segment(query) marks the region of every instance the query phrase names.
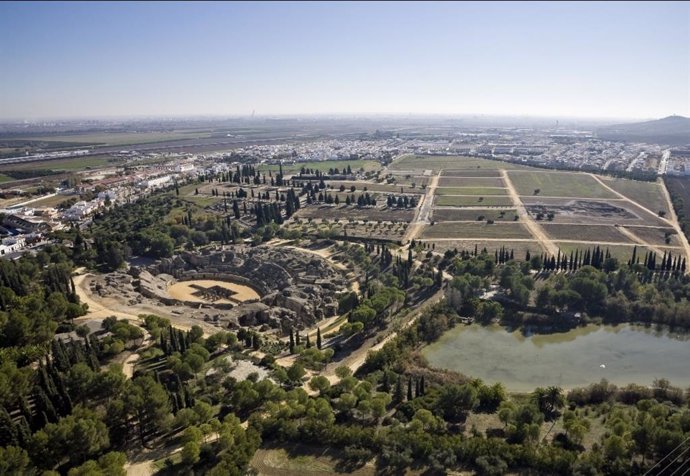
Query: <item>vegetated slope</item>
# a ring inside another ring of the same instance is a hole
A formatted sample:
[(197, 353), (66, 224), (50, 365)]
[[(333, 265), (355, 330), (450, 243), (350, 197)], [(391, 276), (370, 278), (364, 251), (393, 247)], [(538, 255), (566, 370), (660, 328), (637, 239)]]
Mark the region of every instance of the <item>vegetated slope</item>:
[(671, 145), (683, 145), (690, 144), (690, 118), (674, 115), (662, 119), (644, 122), (606, 126), (596, 130), (597, 136), (602, 139), (610, 140), (633, 141), (664, 144)]

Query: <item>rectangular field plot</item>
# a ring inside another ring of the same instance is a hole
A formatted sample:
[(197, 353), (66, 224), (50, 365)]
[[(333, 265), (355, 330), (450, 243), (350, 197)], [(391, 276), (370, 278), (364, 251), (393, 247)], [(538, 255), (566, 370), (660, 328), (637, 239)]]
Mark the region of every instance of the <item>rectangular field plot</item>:
[(539, 171), (541, 172), (510, 172), (509, 176), (519, 195), (524, 196), (540, 196), (587, 198), (618, 198), (615, 194), (606, 189), (591, 176), (584, 174), (561, 172)]
[(442, 172), (442, 177), (454, 177), (477, 178), (499, 178), (503, 175), (500, 170), (484, 168), (485, 169), (446, 169), (444, 168)]
[(434, 206), (446, 206), (467, 207), (478, 206), (483, 207), (500, 206), (502, 207), (513, 206), (512, 200), (508, 197), (498, 196), (436, 196), (434, 199)]
[(468, 251), (473, 253), (475, 246), (480, 253), (484, 248), (489, 253), (493, 254), (496, 250), (499, 250), (504, 247), (508, 250), (513, 250), (515, 260), (524, 260), (528, 249), (532, 256), (544, 252), (536, 241), (526, 240), (521, 241), (501, 240), (490, 241), (484, 240), (444, 240), (422, 239), (421, 241), (432, 244), (435, 251), (442, 253), (448, 250)]
[(681, 243), (674, 229), (669, 227), (665, 228), (640, 227), (632, 226), (626, 226), (625, 228), (644, 241), (652, 245), (659, 246), (681, 246)]
[(660, 211), (669, 214), (668, 206), (658, 182), (649, 182), (620, 179), (602, 179), (608, 185), (615, 190), (641, 205), (656, 214)]
[(394, 209), (374, 207), (373, 208), (350, 206), (338, 205), (340, 206), (318, 205), (302, 207), (294, 216), (303, 219), (313, 218), (318, 219), (337, 219), (346, 220), (351, 218), (355, 220), (384, 221), (411, 221), (414, 217), (415, 209)]
[(664, 225), (663, 221), (632, 203), (622, 200), (601, 200), (553, 199), (534, 197), (520, 197), (531, 216), (536, 216), (540, 213), (546, 215), (551, 213), (555, 216), (552, 221), (556, 223), (609, 224), (654, 225)]
[(577, 225), (540, 223), (545, 232), (555, 241), (562, 240), (580, 240), (588, 242), (632, 243), (634, 242), (616, 227), (612, 225)]
[(487, 224), (483, 222), (473, 223), (462, 223), (442, 222), (425, 228), (422, 234), (422, 238), (432, 239), (439, 238), (474, 238), (478, 239), (485, 238), (512, 239), (530, 239), (531, 235), (523, 225), (518, 223), (503, 223)]
[(435, 189), (435, 195), (466, 195), (489, 196), (507, 196), (507, 189), (496, 187), (492, 188), (486, 187), (439, 187)]
[(501, 221), (507, 221), (511, 222), (516, 220), (517, 215), (515, 210), (504, 210), (488, 209), (484, 210), (480, 209), (473, 210), (457, 208), (438, 208), (433, 210), (432, 216), (432, 220), (439, 222), (450, 221), (484, 221), (488, 220)]
[(502, 178), (498, 177), (447, 177), (443, 176), (439, 179), (438, 186), (441, 187), (505, 187), (505, 184)]
[(507, 162), (460, 156), (428, 156), (408, 155), (392, 163), (389, 167), (390, 170), (431, 170), (435, 173), (442, 169), (470, 169), (474, 170), (485, 169), (493, 170), (508, 169), (527, 169), (527, 167), (520, 165)]

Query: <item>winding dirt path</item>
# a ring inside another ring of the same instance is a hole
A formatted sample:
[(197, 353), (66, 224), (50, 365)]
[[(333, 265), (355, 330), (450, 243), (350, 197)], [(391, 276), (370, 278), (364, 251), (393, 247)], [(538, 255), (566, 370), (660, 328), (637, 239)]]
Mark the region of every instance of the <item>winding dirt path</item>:
[(506, 170), (501, 170), (502, 177), (507, 188), (511, 199), (518, 215), (528, 230), (546, 253), (555, 256), (558, 254), (559, 250), (555, 244), (548, 236), (541, 227), (531, 216), (527, 211), (516, 190)]

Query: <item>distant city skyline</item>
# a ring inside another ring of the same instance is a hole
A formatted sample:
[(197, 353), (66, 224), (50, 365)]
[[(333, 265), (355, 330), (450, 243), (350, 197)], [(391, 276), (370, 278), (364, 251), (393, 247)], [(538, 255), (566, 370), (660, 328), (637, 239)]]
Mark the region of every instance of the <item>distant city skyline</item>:
[(337, 115), (480, 115), (641, 119), (678, 115), (690, 116), (690, 2), (512, 3), (364, 3), (86, 3), (1, 2), (0, 9), (0, 121), (47, 118), (214, 116)]

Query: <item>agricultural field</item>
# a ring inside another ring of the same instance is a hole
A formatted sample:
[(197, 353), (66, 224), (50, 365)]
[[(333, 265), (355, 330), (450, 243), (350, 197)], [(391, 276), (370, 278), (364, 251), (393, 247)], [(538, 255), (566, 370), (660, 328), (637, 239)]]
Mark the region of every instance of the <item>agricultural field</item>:
[[(283, 171), (285, 175), (299, 173), (302, 167), (327, 172), (330, 168), (342, 170), (350, 166), (353, 172), (362, 170), (365, 172), (373, 172), (381, 169), (381, 164), (373, 160), (331, 160), (327, 161), (316, 161), (300, 162), (292, 164), (283, 164)], [(280, 166), (272, 164), (263, 164), (257, 167), (257, 170), (263, 173), (268, 171), (275, 172), (279, 172)]]
[(509, 178), (520, 196), (542, 196), (584, 198), (619, 198), (614, 194), (605, 188), (592, 177), (586, 174), (564, 172), (538, 171), (529, 171), (525, 172), (509, 172)]
[(437, 208), (433, 210), (432, 219), (437, 222), (468, 221), (484, 221), (488, 220), (501, 221), (516, 221), (518, 216), (515, 210), (504, 210), (488, 209), (484, 210), (478, 209), (448, 208)]
[(436, 196), (434, 199), (434, 205), (438, 207), (452, 206), (453, 207), (510, 207), (514, 205), (509, 196), (459, 196), (445, 195), (443, 196)]
[(76, 144), (110, 146), (143, 144), (178, 140), (207, 138), (211, 137), (211, 131), (187, 130), (178, 130), (180, 131), (156, 132), (115, 132), (72, 134), (41, 137), (35, 137), (17, 138), (16, 140), (57, 142), (65, 142), (72, 146)]
[(528, 169), (527, 167), (517, 164), (471, 157), (457, 156), (428, 156), (410, 155), (400, 158), (389, 165), (389, 170), (431, 170), (435, 173), (442, 169), (483, 169), (496, 170), (505, 169), (509, 170), (520, 169)]
[(4, 171), (23, 170), (46, 170), (72, 172), (95, 168), (106, 167), (113, 164), (109, 155), (94, 155), (75, 158), (29, 162), (16, 164), (8, 164), (0, 167), (0, 173)]
[(481, 222), (474, 223), (468, 222), (459, 223), (449, 222), (441, 222), (425, 228), (422, 234), (422, 238), (431, 240), (441, 238), (474, 238), (478, 239), (483, 238), (503, 238), (507, 240), (514, 239), (528, 239), (532, 237), (529, 232), (521, 223), (499, 223), (489, 224)]
[(612, 225), (576, 225), (562, 224), (542, 223), (541, 225), (544, 230), (554, 241), (563, 240), (580, 240), (584, 242), (601, 242), (624, 243), (633, 243), (633, 241), (616, 227)]
[(605, 180), (606, 184), (618, 192), (631, 199), (655, 213), (662, 211), (667, 214), (669, 213), (668, 206), (660, 187), (660, 184), (656, 182), (649, 182), (619, 179)]
[(625, 228), (644, 241), (652, 245), (669, 246), (681, 246), (681, 243), (674, 229), (669, 227), (665, 228), (642, 227), (630, 226), (626, 226)]
[(460, 188), (456, 187), (438, 187), (435, 191), (436, 195), (442, 196), (449, 195), (465, 195), (488, 196), (505, 196), (508, 194), (507, 189), (496, 187), (491, 188), (489, 187), (464, 187)]
[(634, 225), (656, 225), (663, 226), (667, 224), (657, 216), (650, 214), (641, 208), (629, 202), (622, 200), (589, 200), (567, 199), (553, 199), (534, 197), (520, 197), (529, 213), (534, 216), (540, 213), (546, 215), (550, 213), (554, 216), (552, 221), (556, 223), (609, 224)]
[(16, 180), (14, 178), (1, 174), (0, 175), (0, 183), (3, 183), (12, 181)]
[(502, 178), (492, 177), (447, 177), (442, 175), (439, 180), (438, 185), (440, 187), (497, 187), (504, 188), (505, 184)]
[(443, 169), (442, 174), (441, 173), (442, 178), (446, 177), (469, 178), (500, 178), (502, 174), (500, 170), (484, 168), (475, 170), (469, 169)]

